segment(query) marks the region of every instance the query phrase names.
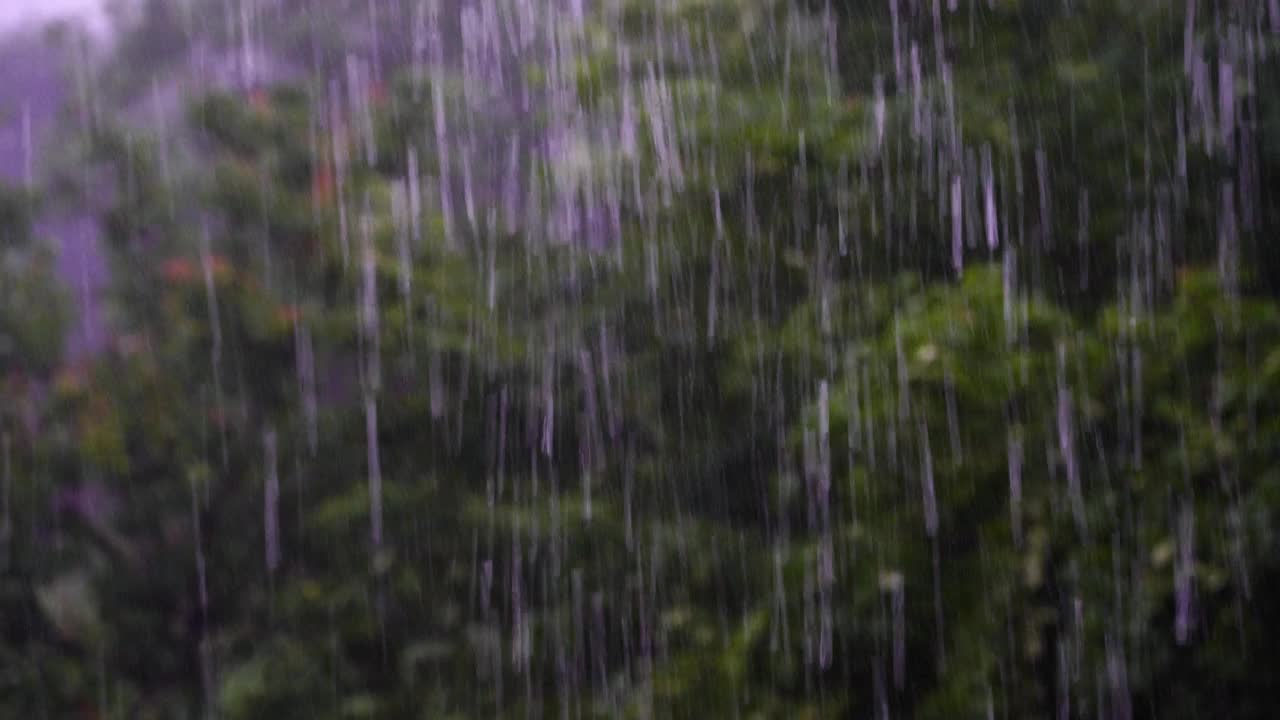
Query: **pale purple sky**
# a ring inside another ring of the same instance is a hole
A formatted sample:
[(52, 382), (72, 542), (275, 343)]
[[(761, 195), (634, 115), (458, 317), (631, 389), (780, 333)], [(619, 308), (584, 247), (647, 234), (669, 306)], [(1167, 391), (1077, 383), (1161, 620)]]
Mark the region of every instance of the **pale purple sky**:
[[(31, 150), (39, 151), (42, 133), (52, 122), (64, 96), (59, 54), (41, 43), (37, 36), (26, 34), (51, 21), (70, 18), (82, 23), (93, 33), (102, 36), (109, 28), (104, 7), (120, 0), (0, 0), (0, 182), (21, 182), (25, 171), (26, 142), (22, 134), (21, 108), (27, 108), (32, 128)], [(42, 219), (37, 231), (42, 237), (55, 238), (61, 249), (58, 262), (59, 272), (75, 299), (81, 317), (67, 335), (69, 355), (74, 356), (100, 349), (107, 340), (102, 324), (99, 296), (106, 279), (106, 265), (97, 247), (97, 229), (92, 215), (64, 215)]]
[(39, 24), (58, 19), (73, 17), (83, 19), (91, 29), (100, 31), (106, 27), (106, 15), (104, 10), (105, 0), (0, 0), (0, 34), (31, 24)]

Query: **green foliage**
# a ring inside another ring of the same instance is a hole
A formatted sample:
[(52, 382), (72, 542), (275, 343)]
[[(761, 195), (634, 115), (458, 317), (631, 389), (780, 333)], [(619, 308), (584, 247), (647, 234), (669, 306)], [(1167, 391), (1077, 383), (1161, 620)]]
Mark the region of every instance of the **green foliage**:
[[(515, 229), (441, 208), (440, 177), (483, 168), (435, 153), (434, 107), (481, 134), (503, 130), (500, 119), (459, 112), (464, 81), (442, 70), (393, 76), (362, 98), (330, 98), (321, 84), (199, 98), (168, 138), (99, 125), (86, 138), (90, 159), (116, 189), (101, 217), (110, 255), (113, 347), (82, 367), (60, 358), (64, 308), (50, 281), (51, 256), (29, 241), (32, 198), (0, 195), (0, 364), (5, 384), (3, 570), (0, 576), (0, 711), (21, 716), (353, 718), (452, 717), (992, 717), (1266, 717), (1273, 711), (1266, 649), (1280, 639), (1266, 609), (1280, 597), (1275, 511), (1280, 501), (1280, 308), (1267, 282), (1269, 207), (1242, 234), (1242, 282), (1205, 268), (1216, 252), (1218, 182), (1232, 169), (1181, 128), (1183, 2), (965, 3), (934, 21), (927, 3), (878, 4), (684, 0), (607, 3), (563, 39), (582, 67), (528, 67), (532, 91), (574, 92), (590, 127), (550, 168), (530, 159), (532, 208)], [(599, 249), (554, 234), (558, 184), (619, 190), (616, 236)], [(956, 267), (948, 183), (959, 177), (976, 204), (987, 157), (1001, 229), (992, 248), (972, 207)], [(1258, 105), (1259, 178), (1275, 174), (1275, 101), (1242, 85), (1227, 94)], [(925, 60), (918, 86), (892, 65), (914, 48)], [(611, 134), (626, 111), (637, 116), (634, 154)], [(931, 59), (935, 31), (948, 52), (945, 73)], [(558, 119), (544, 116), (516, 129), (534, 134)], [(1189, 152), (1185, 175), (1165, 156)]]

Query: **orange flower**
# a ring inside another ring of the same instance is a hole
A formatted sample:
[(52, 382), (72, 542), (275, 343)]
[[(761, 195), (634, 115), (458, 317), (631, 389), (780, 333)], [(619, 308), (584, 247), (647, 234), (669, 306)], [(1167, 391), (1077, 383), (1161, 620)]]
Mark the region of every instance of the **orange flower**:
[(172, 258), (164, 262), (161, 267), (161, 272), (166, 281), (172, 284), (182, 284), (190, 282), (195, 278), (196, 274), (192, 264), (187, 259), (181, 258)]
[(277, 322), (284, 324), (292, 325), (298, 321), (301, 316), (301, 312), (297, 306), (290, 304), (280, 305), (276, 310), (276, 318)]
[(212, 255), (210, 258), (211, 271), (215, 279), (220, 282), (225, 282), (230, 280), (233, 273), (233, 269), (230, 263), (224, 256), (218, 255)]
[(87, 370), (80, 364), (65, 366), (59, 370), (54, 380), (55, 389), (60, 393), (68, 395), (77, 394), (86, 388), (88, 376)]

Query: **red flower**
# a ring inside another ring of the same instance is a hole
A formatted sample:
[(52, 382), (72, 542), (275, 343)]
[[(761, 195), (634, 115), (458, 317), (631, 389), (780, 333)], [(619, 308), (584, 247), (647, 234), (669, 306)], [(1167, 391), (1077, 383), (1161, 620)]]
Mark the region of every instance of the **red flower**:
[(369, 96), (374, 106), (378, 107), (384, 105), (388, 99), (388, 94), (385, 85), (382, 81), (375, 81), (371, 84)]
[(260, 88), (256, 88), (249, 93), (249, 104), (256, 112), (263, 113), (269, 111), (270, 98), (264, 89)]
[(331, 167), (327, 163), (319, 166), (312, 178), (312, 199), (318, 206), (328, 206), (333, 200), (335, 182)]

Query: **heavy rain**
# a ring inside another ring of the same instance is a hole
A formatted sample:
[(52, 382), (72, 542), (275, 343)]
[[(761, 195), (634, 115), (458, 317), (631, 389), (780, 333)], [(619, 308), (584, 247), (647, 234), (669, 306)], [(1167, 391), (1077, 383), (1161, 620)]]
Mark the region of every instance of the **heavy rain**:
[(1280, 717), (1280, 105), (1280, 0), (0, 0), (0, 718), (855, 718), (1119, 720)]

